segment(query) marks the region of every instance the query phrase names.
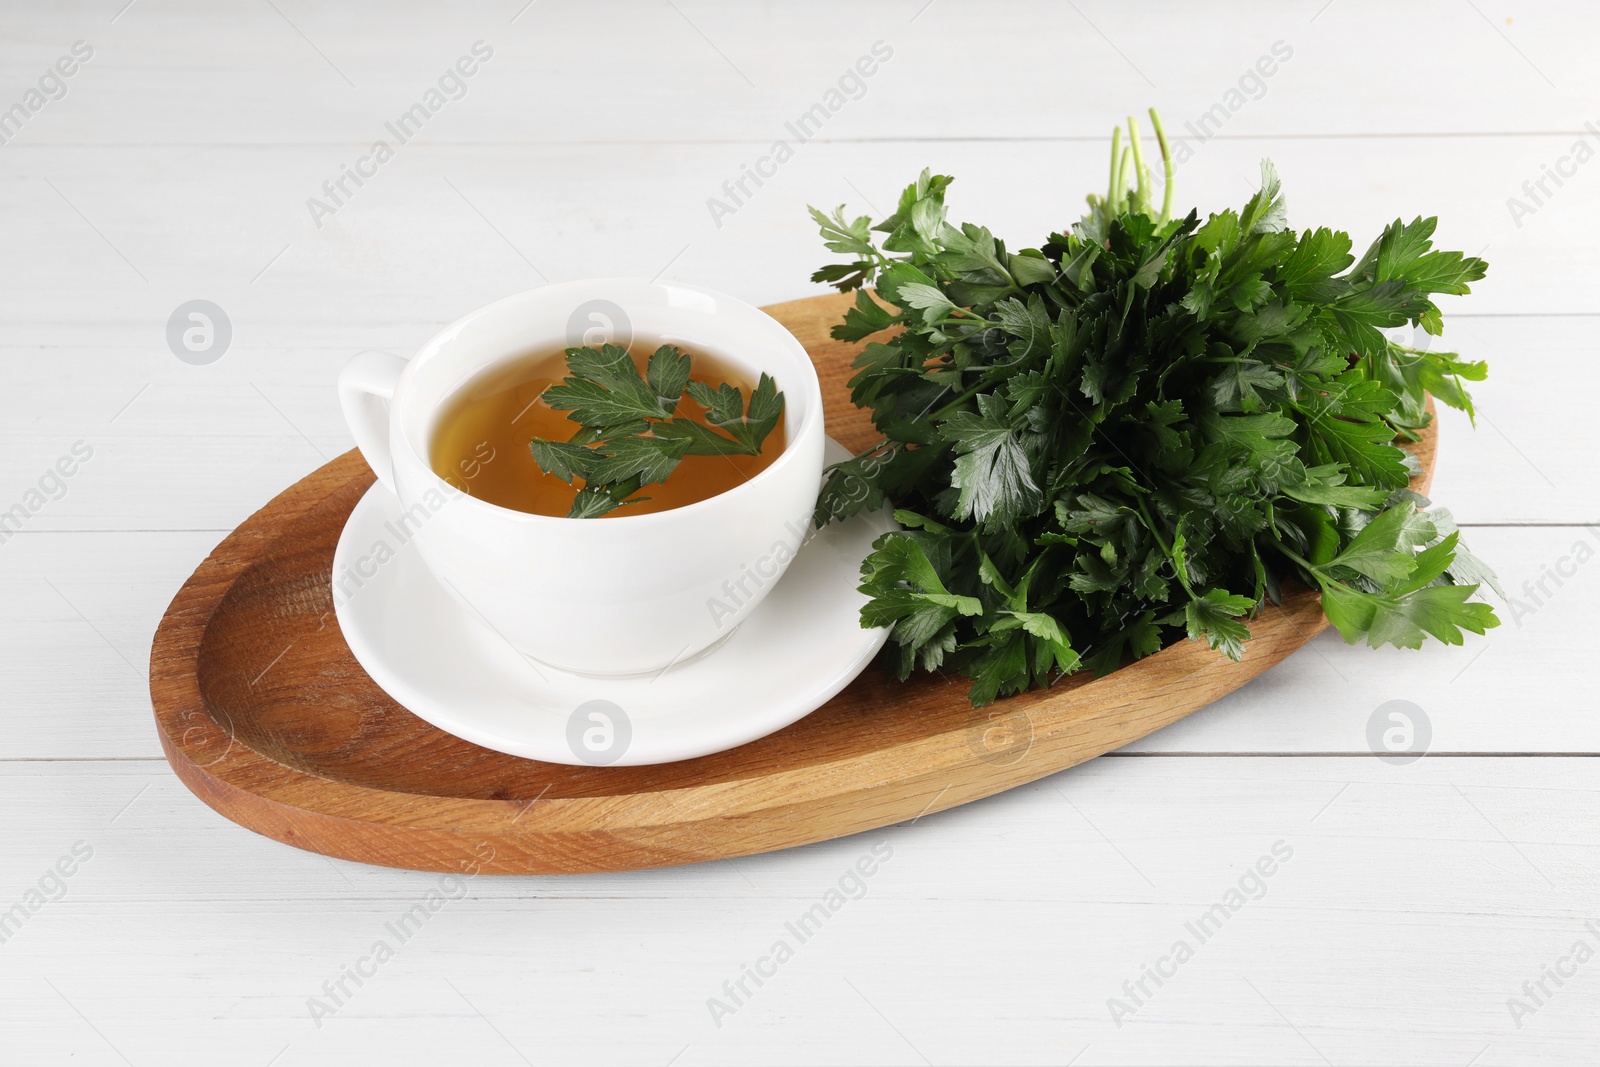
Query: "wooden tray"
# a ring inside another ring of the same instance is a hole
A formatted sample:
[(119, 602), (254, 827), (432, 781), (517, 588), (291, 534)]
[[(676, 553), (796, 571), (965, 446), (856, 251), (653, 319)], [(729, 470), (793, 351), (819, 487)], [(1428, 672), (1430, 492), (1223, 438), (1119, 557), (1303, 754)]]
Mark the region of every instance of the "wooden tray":
[[(222, 541), (175, 596), (155, 636), (150, 667), (153, 705), (166, 758), (190, 790), (227, 818), (275, 840), (339, 858), (419, 870), (527, 874), (628, 870), (743, 856), (864, 831), (966, 803), (1053, 773), (1144, 737), (1228, 693), (1283, 659), (1326, 626), (1315, 594), (1301, 590), (1257, 620), (1242, 663), (1186, 640), (1100, 680), (1081, 676), (974, 711), (961, 680), (924, 676), (899, 685), (874, 666), (826, 706), (782, 731), (732, 751), (667, 765), (599, 769), (545, 764), (485, 750), (438, 730), (403, 710), (374, 684), (350, 655), (335, 619), (329, 582), (332, 555), (346, 518), (374, 477), (354, 450), (327, 464), (279, 495)], [(810, 350), (821, 374), (829, 434), (856, 451), (875, 439), (866, 415), (850, 405), (845, 384), (856, 348), (827, 337), (849, 299), (828, 295), (769, 308)], [(1431, 433), (1417, 451), (1430, 475), (1436, 439)]]

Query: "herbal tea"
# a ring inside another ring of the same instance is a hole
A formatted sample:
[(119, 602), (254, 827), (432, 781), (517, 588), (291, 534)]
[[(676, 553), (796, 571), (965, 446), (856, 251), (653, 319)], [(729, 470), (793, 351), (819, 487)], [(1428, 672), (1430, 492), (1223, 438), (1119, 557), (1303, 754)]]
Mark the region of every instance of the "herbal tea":
[(644, 514), (680, 507), (720, 494), (755, 476), (773, 462), (784, 449), (783, 398), (766, 374), (752, 387), (747, 372), (717, 357), (667, 346), (607, 347), (540, 352), (501, 364), (466, 383), (442, 407), (429, 449), (433, 471), (461, 491), (493, 504), (533, 514), (579, 517)]

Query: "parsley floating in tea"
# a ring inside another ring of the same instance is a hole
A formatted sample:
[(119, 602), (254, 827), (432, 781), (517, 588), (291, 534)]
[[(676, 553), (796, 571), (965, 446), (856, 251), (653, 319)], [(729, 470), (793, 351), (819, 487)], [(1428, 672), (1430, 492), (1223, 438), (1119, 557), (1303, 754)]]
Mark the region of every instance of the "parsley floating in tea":
[[(567, 442), (534, 437), (529, 446), (539, 468), (573, 485), (575, 477), (583, 481), (567, 516), (588, 519), (649, 498), (636, 495), (644, 485), (666, 481), (685, 456), (757, 456), (784, 412), (784, 398), (771, 377), (763, 372), (747, 403), (742, 391), (726, 381), (713, 386), (691, 379), (692, 357), (672, 345), (662, 345), (650, 356), (642, 375), (626, 348), (608, 344), (598, 348), (571, 348), (566, 351), (568, 377), (544, 391), (542, 399), (550, 408), (563, 411), (580, 427)], [(705, 409), (703, 418), (683, 417), (676, 412), (684, 395)]]
[(966, 674), (975, 706), (1087, 667), (1103, 674), (1185, 635), (1239, 659), (1253, 617), (1292, 578), (1321, 591), (1324, 611), (1347, 641), (1417, 648), (1429, 634), (1452, 645), (1499, 623), (1489, 605), (1471, 599), (1492, 574), (1462, 548), (1450, 515), (1407, 487), (1417, 463), (1399, 445), (1428, 425), (1427, 396), (1473, 414), (1463, 380), (1483, 380), (1485, 364), (1390, 340), (1381, 330), (1410, 325), (1437, 337), (1443, 324), (1432, 293), (1465, 294), (1487, 269), (1482, 260), (1431, 248), (1436, 219), (1392, 223), (1358, 261), (1349, 235), (1326, 228), (1290, 231), (1275, 169), (1264, 161), (1261, 188), (1240, 211), (1172, 218), (1173, 169), (1159, 121), (1151, 111), (1167, 176), (1160, 206), (1132, 119), (1129, 145), (1113, 137), (1110, 185), (1082, 220), (1033, 249), (1011, 252), (984, 227), (946, 222), (946, 177), (923, 172), (882, 223), (812, 210), (828, 249), (851, 257), (812, 276), (858, 295), (833, 337), (866, 343), (850, 384), (855, 404), (869, 409), (883, 441), (831, 470), (817, 511), (819, 525), (892, 500), (905, 530), (882, 537), (863, 566), (863, 625), (893, 627), (887, 654), (903, 680), (916, 668)]

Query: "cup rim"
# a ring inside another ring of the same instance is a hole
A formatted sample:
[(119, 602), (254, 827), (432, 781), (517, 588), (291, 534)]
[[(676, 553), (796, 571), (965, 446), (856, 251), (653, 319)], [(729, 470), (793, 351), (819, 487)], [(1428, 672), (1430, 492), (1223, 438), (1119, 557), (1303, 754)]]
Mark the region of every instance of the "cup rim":
[[(417, 360), (441, 346), (460, 329), (506, 303), (527, 299), (534, 294), (559, 295), (552, 290), (571, 289), (579, 292), (611, 286), (642, 286), (654, 290), (679, 289), (722, 301), (759, 315), (781, 334), (780, 343), (788, 345), (802, 358), (802, 364), (807, 370), (803, 384), (809, 403), (782, 454), (752, 477), (720, 493), (695, 502), (660, 511), (633, 515), (606, 514), (607, 523), (662, 524), (678, 516), (700, 513), (722, 502), (755, 491), (749, 487), (770, 482), (795, 462), (803, 441), (812, 436), (823, 436), (823, 416), (820, 381), (810, 354), (788, 328), (756, 305), (721, 291), (682, 282), (662, 282), (631, 276), (610, 276), (553, 283), (514, 292), (468, 312), (431, 336), (408, 361), (396, 392), (405, 388)], [(407, 454), (446, 495), (486, 510), (484, 514), (536, 525), (544, 523), (579, 523), (591, 520), (521, 511), (481, 499), (454, 487), (434, 471), (431, 464), (414, 449), (403, 431), (399, 432)], [(790, 413), (786, 390), (785, 416)], [(758, 368), (757, 373), (771, 373)]]

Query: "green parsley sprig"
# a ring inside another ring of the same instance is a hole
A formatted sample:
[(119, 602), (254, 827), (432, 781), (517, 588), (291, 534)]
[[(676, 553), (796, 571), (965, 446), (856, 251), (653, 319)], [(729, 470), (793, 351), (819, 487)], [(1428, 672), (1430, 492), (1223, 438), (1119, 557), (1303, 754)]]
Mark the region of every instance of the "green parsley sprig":
[[(636, 495), (644, 485), (665, 481), (685, 456), (756, 455), (783, 414), (784, 399), (774, 380), (763, 372), (746, 405), (742, 391), (725, 381), (715, 386), (691, 379), (692, 357), (671, 345), (661, 345), (648, 359), (643, 376), (626, 348), (610, 344), (566, 350), (568, 376), (541, 395), (550, 408), (566, 411), (579, 428), (566, 443), (532, 437), (529, 447), (539, 468), (569, 483), (583, 480), (567, 517), (594, 518), (626, 505), (650, 499)], [(704, 422), (674, 414), (684, 394), (705, 409)]]
[(1238, 211), (1172, 217), (1173, 169), (1165, 137), (1152, 110), (1166, 178), (1160, 206), (1133, 119), (1114, 135), (1109, 185), (1082, 220), (1033, 248), (1012, 252), (986, 228), (946, 221), (947, 177), (923, 172), (884, 221), (811, 210), (829, 250), (850, 257), (812, 276), (858, 295), (832, 336), (865, 343), (850, 383), (855, 404), (868, 408), (884, 440), (831, 470), (816, 513), (819, 525), (892, 500), (905, 530), (882, 537), (863, 566), (863, 625), (893, 627), (886, 653), (901, 679), (917, 668), (965, 673), (976, 706), (1086, 667), (1102, 674), (1186, 635), (1237, 659), (1243, 654), (1251, 619), (1292, 578), (1321, 591), (1324, 612), (1348, 641), (1417, 648), (1428, 634), (1452, 645), (1499, 623), (1489, 605), (1471, 599), (1491, 573), (1462, 547), (1450, 515), (1407, 487), (1417, 464), (1399, 445), (1428, 425), (1427, 395), (1473, 414), (1464, 381), (1483, 380), (1485, 364), (1394, 343), (1381, 331), (1410, 324), (1436, 337), (1443, 323), (1432, 294), (1464, 294), (1487, 270), (1482, 260), (1432, 248), (1435, 218), (1391, 223), (1358, 261), (1349, 235), (1326, 228), (1292, 232), (1274, 167), (1263, 161), (1261, 189)]

